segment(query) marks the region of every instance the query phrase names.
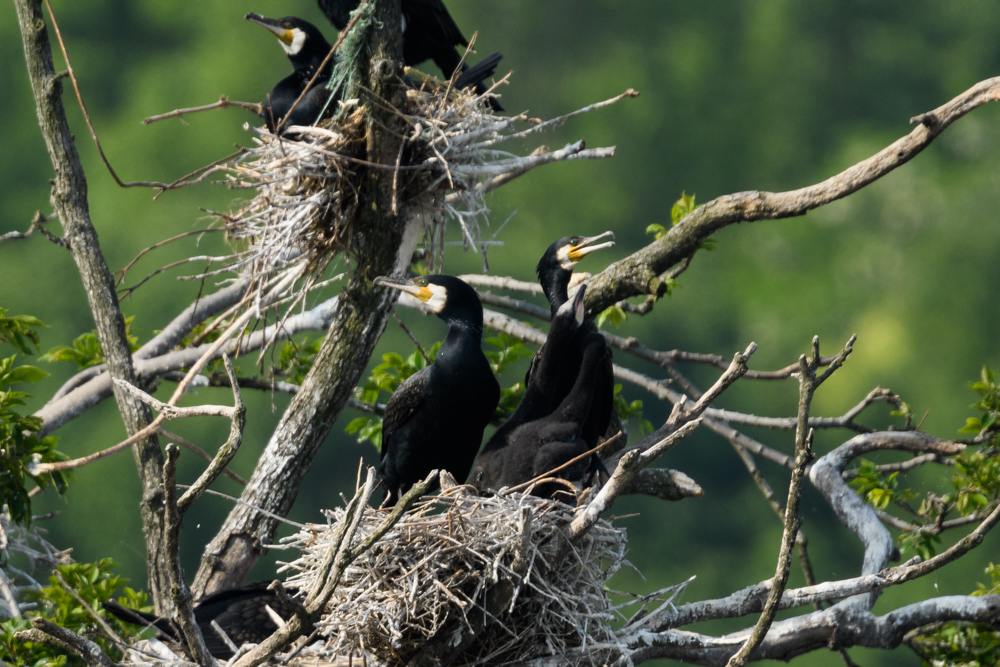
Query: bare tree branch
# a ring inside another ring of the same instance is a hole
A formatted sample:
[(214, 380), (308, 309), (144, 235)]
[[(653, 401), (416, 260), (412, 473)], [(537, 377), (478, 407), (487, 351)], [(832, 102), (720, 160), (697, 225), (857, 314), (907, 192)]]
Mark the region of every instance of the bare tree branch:
[(722, 196), (700, 206), (671, 228), (663, 237), (628, 257), (613, 264), (591, 281), (586, 295), (587, 313), (593, 315), (613, 304), (633, 296), (650, 294), (659, 295), (666, 287), (660, 275), (679, 262), (692, 255), (710, 235), (729, 225), (742, 222), (795, 217), (853, 193), (909, 161), (926, 147), (952, 123), (974, 109), (1000, 98), (1000, 78), (992, 78), (979, 83), (939, 108), (911, 119), (911, 123), (920, 123), (913, 131), (873, 156), (820, 183), (797, 190), (779, 193), (752, 191)]
[[(90, 218), (87, 197), (87, 184), (61, 99), (61, 80), (54, 70), (51, 50), (39, 0), (16, 0), (16, 6), (39, 124), (55, 171), (52, 201), (80, 274), (111, 376), (135, 385), (137, 378), (127, 340), (124, 318), (119, 307), (113, 277), (104, 260), (96, 233)], [(158, 555), (162, 552), (162, 491), (159, 485), (162, 474), (163, 459), (154, 436), (138, 441), (134, 450), (136, 463), (143, 488), (140, 510), (145, 538), (149, 590), (158, 612), (162, 612), (166, 571)], [(127, 431), (133, 435), (149, 424), (152, 415), (142, 402), (117, 389), (116, 397)]]

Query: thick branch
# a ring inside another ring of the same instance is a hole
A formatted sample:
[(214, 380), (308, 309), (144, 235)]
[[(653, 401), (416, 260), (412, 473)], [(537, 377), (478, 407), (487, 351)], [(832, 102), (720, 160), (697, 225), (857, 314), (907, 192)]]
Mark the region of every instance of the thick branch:
[[(193, 586), (199, 595), (236, 585), (245, 578), (272, 539), (277, 522), (248, 506), (259, 507), (283, 517), (290, 509), (302, 479), (356, 385), (386, 323), (392, 300), (387, 290), (372, 288), (372, 280), (379, 275), (401, 275), (408, 266), (419, 236), (419, 222), (394, 211), (393, 169), (360, 167), (360, 207), (353, 227), (360, 242), (353, 258), (355, 267), (340, 297), (334, 321), (313, 366), (273, 434), (241, 498), (245, 502), (234, 507), (216, 538), (207, 548)], [(362, 100), (367, 110), (365, 121), (367, 162), (387, 166), (395, 165), (400, 151), (402, 120), (397, 111), (402, 101), (400, 54), (400, 0), (379, 0), (374, 3), (374, 15), (369, 34), (371, 59), (354, 62), (356, 80), (366, 83)]]
[[(98, 338), (106, 358), (111, 377), (135, 384), (137, 380), (127, 339), (124, 319), (119, 306), (113, 277), (104, 260), (95, 230), (89, 215), (86, 180), (61, 99), (61, 79), (55, 72), (45, 23), (38, 0), (15, 0), (39, 123), (55, 171), (51, 201), (64, 229), (64, 238), (73, 254), (96, 326)], [(163, 460), (155, 437), (151, 436), (138, 442), (133, 450), (143, 489), (140, 507), (146, 544), (148, 584), (158, 612), (162, 612), (166, 571), (159, 556), (162, 551), (163, 501), (161, 483)], [(152, 415), (143, 403), (120, 389), (114, 389), (119, 409), (128, 434), (134, 434), (149, 424)]]
[(628, 257), (613, 264), (590, 282), (586, 296), (587, 314), (595, 314), (616, 303), (632, 296), (661, 293), (665, 288), (660, 275), (695, 252), (703, 241), (718, 230), (734, 223), (801, 216), (811, 210), (842, 198), (869, 184), (909, 161), (927, 146), (953, 122), (975, 108), (1000, 99), (1000, 77), (981, 82), (939, 108), (910, 120), (920, 126), (873, 156), (820, 183), (797, 190), (779, 193), (752, 191), (722, 196), (699, 207), (674, 226), (663, 237)]

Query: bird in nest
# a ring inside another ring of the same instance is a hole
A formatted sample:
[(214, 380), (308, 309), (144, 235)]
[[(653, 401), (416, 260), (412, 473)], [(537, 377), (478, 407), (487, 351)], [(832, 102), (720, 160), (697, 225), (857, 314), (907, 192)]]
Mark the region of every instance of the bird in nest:
[(415, 483), (422, 480), (434, 469), (445, 469), (457, 480), (464, 481), (468, 476), (482, 441), (483, 433), (493, 416), (500, 398), (500, 388), (481, 346), (483, 327), (483, 309), (475, 289), (454, 276), (430, 275), (407, 280), (384, 277), (375, 278), (374, 284), (405, 292), (425, 304), (430, 311), (448, 324), (448, 333), (433, 362), (405, 380), (389, 398), (383, 417), (380, 473), (385, 489), (385, 504), (392, 505)]
[[(441, 0), (401, 0), (403, 56), (406, 65), (415, 66), (427, 60), (433, 60), (447, 78), (451, 78), (457, 69), (464, 72), (469, 67), (463, 61), (463, 57), (456, 47), (467, 49), (468, 42)], [(350, 19), (350, 13), (358, 8), (360, 0), (318, 0), (319, 8), (339, 31), (344, 30)], [(483, 74), (466, 85), (474, 85), (478, 94), (486, 93), (487, 87), (481, 82), (493, 73)], [(504, 111), (495, 97), (489, 97), (489, 104), (494, 111)], [(486, 57), (499, 59), (499, 53)]]
[[(248, 12), (245, 18), (267, 29), (275, 35), (293, 66), (293, 72), (274, 85), (261, 108), (269, 132), (280, 132), (289, 125), (312, 125), (333, 112), (340, 97), (339, 91), (330, 91), (327, 86), (332, 74), (332, 58), (327, 59), (333, 48), (318, 28), (307, 21), (291, 16), (274, 19)], [(453, 84), (456, 89), (475, 87), (478, 92), (484, 92), (483, 81), (493, 75), (502, 57), (501, 53), (492, 53), (471, 67), (463, 67)], [(406, 79), (407, 86), (419, 87), (419, 82)]]

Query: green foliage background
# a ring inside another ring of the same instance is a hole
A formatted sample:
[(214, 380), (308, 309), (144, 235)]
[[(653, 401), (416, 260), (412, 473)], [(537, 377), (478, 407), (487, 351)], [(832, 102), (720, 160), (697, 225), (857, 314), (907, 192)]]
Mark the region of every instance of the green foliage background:
[[(786, 1), (554, 0), (451, 0), (448, 7), (467, 34), (479, 29), (479, 53), (501, 50), (513, 76), (502, 92), (506, 108), (548, 118), (635, 87), (642, 96), (573, 121), (543, 138), (552, 147), (582, 137), (592, 146), (617, 145), (613, 161), (552, 165), (517, 180), (490, 197), (493, 227), (514, 215), (490, 253), (491, 271), (531, 280), (536, 257), (558, 235), (615, 230), (618, 246), (588, 259), (581, 268), (594, 271), (648, 242), (647, 225), (670, 223), (670, 208), (684, 190), (702, 202), (741, 189), (795, 189), (825, 179), (909, 132), (908, 118), (942, 104), (981, 79), (1000, 75), (1000, 5), (980, 0), (795, 3)], [(859, 342), (848, 365), (817, 395), (816, 414), (840, 414), (878, 384), (900, 392), (929, 432), (950, 437), (975, 413), (967, 386), (983, 366), (1000, 367), (998, 288), (1000, 284), (1000, 109), (994, 104), (961, 120), (913, 162), (859, 194), (798, 219), (733, 226), (716, 235), (717, 250), (699, 254), (672, 294), (644, 319), (633, 317), (620, 330), (659, 348), (730, 354), (753, 340), (760, 346), (752, 367), (769, 369), (793, 362), (817, 333), (829, 354), (855, 332)], [(255, 118), (235, 108), (143, 127), (142, 117), (219, 98), (258, 101), (290, 67), (271, 36), (241, 19), (246, 11), (306, 17), (334, 36), (311, 0), (175, 3), (118, 0), (52, 1), (92, 118), (111, 162), (124, 180), (173, 180), (251, 140), (241, 125)], [(698, 574), (687, 595), (692, 599), (720, 595), (772, 575), (780, 527), (725, 442), (703, 433), (672, 452), (664, 464), (689, 472), (707, 490), (704, 499), (675, 504), (629, 501), (616, 510), (641, 514), (628, 520), (633, 560), (648, 579), (626, 578), (619, 585), (645, 591)], [(201, 208), (224, 211), (243, 195), (211, 184), (167, 194), (154, 202), (148, 189), (119, 190), (101, 164), (71, 94), (63, 95), (89, 178), (91, 210), (110, 267), (119, 269), (152, 242), (206, 226)], [(144, 580), (136, 473), (125, 453), (79, 471), (66, 499), (38, 497), (34, 511), (60, 510), (49, 538), (84, 562), (112, 556), (136, 587)], [(47, 211), (51, 169), (36, 123), (13, 6), (0, 7), (0, 78), (3, 82), (0, 233), (26, 227), (35, 210)], [(94, 327), (69, 254), (37, 237), (0, 246), (0, 307), (44, 320), (42, 350), (68, 344)], [(357, 414), (344, 414), (308, 478), (291, 518), (310, 521), (352, 487), (359, 457), (376, 460), (375, 451), (342, 430)], [(861, 550), (815, 495), (807, 495), (803, 507), (819, 577), (848, 577), (857, 571)], [(173, 273), (157, 277), (123, 304), (134, 334), (143, 342), (195, 296), (199, 285), (175, 281)], [(930, 595), (972, 592), (998, 542), (994, 534), (975, 557), (884, 597), (876, 612)], [(111, 445), (124, 435), (116, 409), (109, 401), (58, 432), (61, 451), (75, 457)], [(794, 414), (795, 386), (743, 383), (725, 396), (722, 406), (774, 416)], [(288, 397), (252, 395), (247, 439), (234, 467), (247, 477)], [(204, 498), (186, 522), (183, 538), (189, 573), (229, 506), (218, 498)], [(144, 258), (129, 276), (132, 281), (179, 257), (220, 251), (217, 234), (177, 243)], [(210, 449), (225, 440), (226, 423), (175, 424), (178, 431)], [(68, 364), (40, 364), (53, 376), (33, 387), (35, 408), (76, 370)], [(413, 346), (392, 323), (371, 365), (392, 349), (408, 356)], [(439, 322), (402, 313), (426, 347), (443, 333)], [(918, 664), (910, 653), (855, 652), (861, 664)], [(480, 270), (480, 260), (453, 247), (445, 260), (448, 273)], [(627, 384), (625, 395), (646, 400), (646, 417), (657, 423), (667, 412)], [(754, 433), (790, 452), (790, 434)], [(185, 454), (180, 477), (192, 480), (200, 464)], [(204, 390), (194, 399), (227, 402), (227, 391)], [(842, 434), (821, 434), (817, 449), (827, 451)], [(808, 664), (842, 664), (837, 656), (820, 653)], [(692, 369), (696, 380), (706, 387), (715, 373)], [(782, 494), (781, 472), (763, 466)], [(223, 478), (219, 489), (237, 494), (237, 486)], [(271, 576), (273, 564), (263, 563), (258, 575)], [(523, 368), (504, 377), (512, 385)]]

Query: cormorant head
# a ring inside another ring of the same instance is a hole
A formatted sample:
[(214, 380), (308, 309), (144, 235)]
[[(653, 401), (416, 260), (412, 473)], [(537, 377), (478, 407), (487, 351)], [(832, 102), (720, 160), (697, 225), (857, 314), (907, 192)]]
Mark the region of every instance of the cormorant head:
[[(592, 237), (570, 236), (561, 238), (550, 245), (540, 260), (536, 268), (536, 272), (554, 313), (559, 306), (566, 301), (568, 285), (575, 265), (589, 254), (598, 250), (614, 246), (612, 230)], [(613, 240), (597, 243), (601, 240), (609, 237)]]
[(453, 276), (436, 274), (425, 276), (420, 276), (407, 280), (388, 277), (376, 277), (373, 284), (400, 290), (411, 295), (425, 304), (429, 310), (448, 323), (460, 323), (482, 329), (483, 314), (481, 302), (474, 289), (462, 280)]
[(330, 51), (332, 47), (316, 26), (302, 19), (290, 16), (275, 19), (267, 18), (255, 13), (247, 13), (245, 18), (267, 29), (277, 36), (278, 40), (296, 69), (311, 66), (318, 66)]

